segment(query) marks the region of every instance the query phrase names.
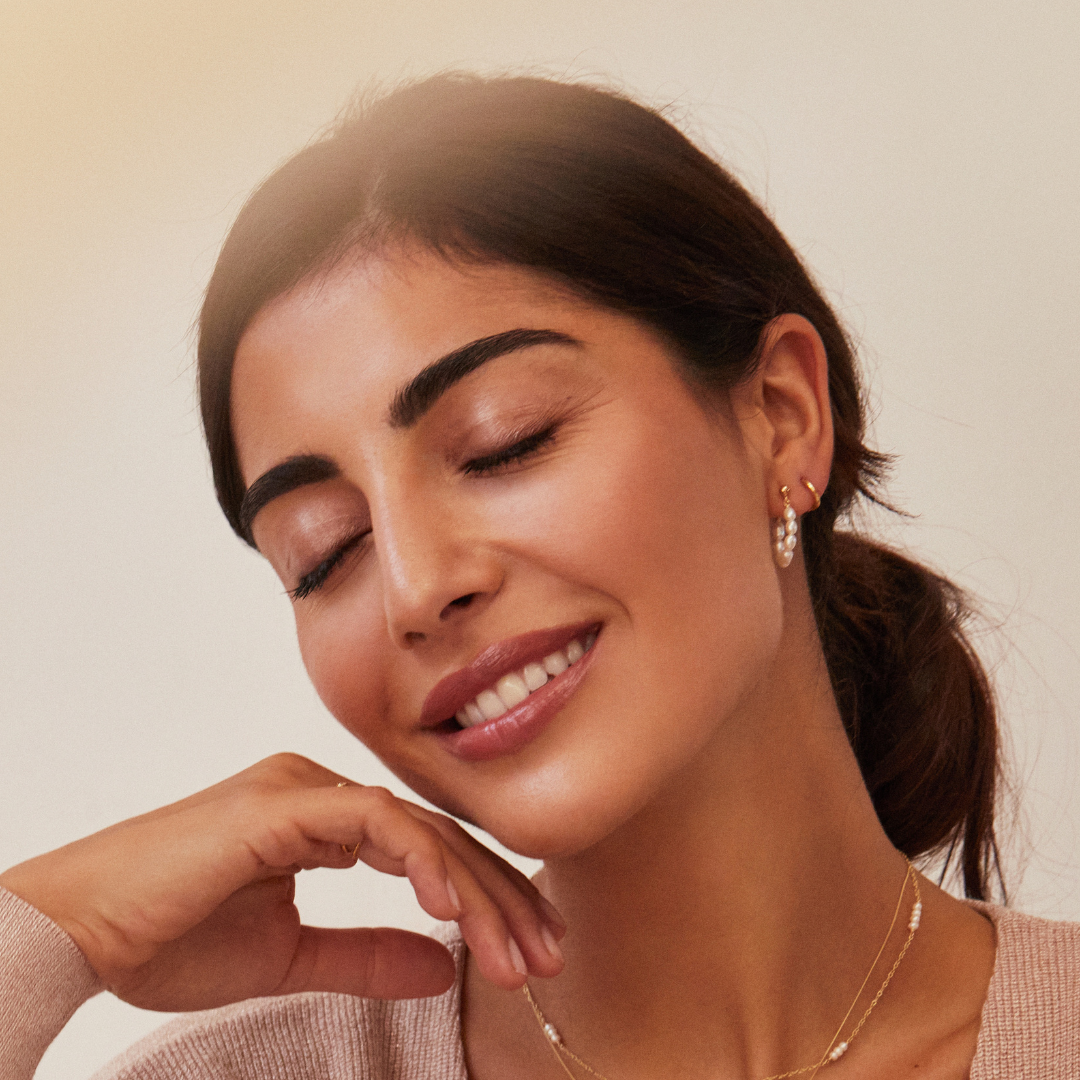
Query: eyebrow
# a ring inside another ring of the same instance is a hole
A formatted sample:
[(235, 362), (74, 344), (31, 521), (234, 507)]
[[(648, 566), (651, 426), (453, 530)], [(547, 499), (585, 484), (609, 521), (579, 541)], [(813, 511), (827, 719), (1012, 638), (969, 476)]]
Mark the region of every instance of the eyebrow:
[(489, 361), (503, 355), (538, 345), (553, 344), (580, 346), (580, 341), (566, 334), (548, 329), (528, 329), (520, 328), (478, 339), (445, 355), (428, 366), (397, 392), (389, 409), (389, 423), (396, 428), (407, 428), (415, 424), (436, 402), (439, 398), (457, 382)]
[[(492, 359), (533, 346), (548, 344), (580, 346), (581, 342), (571, 336), (554, 330), (521, 328), (478, 339), (450, 352), (429, 365), (397, 392), (389, 409), (388, 422), (395, 428), (410, 428), (458, 381)], [(300, 487), (334, 478), (340, 475), (340, 468), (331, 459), (316, 455), (296, 455), (274, 466), (255, 480), (245, 492), (237, 515), (241, 533), (248, 542), (254, 545), (251, 529), (255, 517), (268, 503)]]
[(242, 534), (248, 542), (254, 544), (251, 527), (255, 517), (267, 503), (299, 487), (334, 478), (340, 474), (339, 467), (330, 459), (315, 455), (298, 455), (289, 458), (270, 469), (253, 482), (244, 494), (238, 513), (238, 519)]

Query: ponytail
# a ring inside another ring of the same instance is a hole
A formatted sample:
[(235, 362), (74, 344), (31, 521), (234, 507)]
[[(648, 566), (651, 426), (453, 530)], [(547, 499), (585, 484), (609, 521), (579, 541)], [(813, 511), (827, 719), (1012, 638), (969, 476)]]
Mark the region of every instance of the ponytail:
[(816, 618), (838, 707), (878, 816), (893, 845), (910, 857), (947, 849), (946, 865), (958, 851), (966, 895), (986, 900), (992, 875), (1000, 876), (994, 826), (994, 807), (998, 778), (998, 741), (994, 702), (985, 672), (962, 630), (970, 612), (962, 592), (949, 581), (889, 549), (846, 532), (834, 532), (824, 551), (815, 551), (813, 592)]

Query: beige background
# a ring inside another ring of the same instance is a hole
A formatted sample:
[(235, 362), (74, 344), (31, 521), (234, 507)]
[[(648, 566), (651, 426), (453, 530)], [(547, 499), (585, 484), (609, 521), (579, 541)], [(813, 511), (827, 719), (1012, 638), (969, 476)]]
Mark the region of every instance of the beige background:
[[(872, 380), (878, 445), (901, 456), (891, 494), (918, 519), (876, 525), (979, 593), (994, 629), (982, 643), (998, 674), (1024, 808), (1010, 862), (1018, 904), (1033, 912), (1080, 919), (1080, 803), (1074, 794), (1078, 765), (1078, 439), (1080, 6), (1070, 2), (638, 2), (634, 0), (261, 0), (193, 0), (179, 5), (126, 0), (8, 0), (0, 6), (0, 285), (0, 863), (7, 864), (204, 786), (275, 750), (294, 749), (363, 780), (386, 779), (364, 751), (333, 724), (309, 689), (293, 648), (288, 602), (266, 566), (230, 535), (213, 502), (192, 396), (192, 321), (219, 242), (248, 189), (331, 118), (360, 83), (455, 66), (539, 65), (556, 72), (602, 75), (673, 111), (747, 180), (818, 274), (860, 340)], [(400, 883), (360, 872), (303, 875), (300, 901), (309, 921), (426, 924)], [(159, 1019), (101, 997), (82, 1010), (49, 1053), (39, 1077), (84, 1076)]]

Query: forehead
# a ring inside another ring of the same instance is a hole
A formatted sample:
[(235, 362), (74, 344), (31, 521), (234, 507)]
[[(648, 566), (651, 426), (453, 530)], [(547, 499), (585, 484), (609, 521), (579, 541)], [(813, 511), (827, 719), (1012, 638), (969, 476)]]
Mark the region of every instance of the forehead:
[(332, 412), (362, 425), (381, 423), (394, 393), (432, 361), (469, 341), (521, 327), (556, 327), (600, 313), (538, 274), (514, 266), (458, 266), (434, 254), (422, 253), (352, 262), (305, 282), (261, 309), (242, 336), (234, 362), (231, 393), (232, 425), (242, 470), (248, 482), (289, 444), (294, 452), (305, 452), (304, 441)]

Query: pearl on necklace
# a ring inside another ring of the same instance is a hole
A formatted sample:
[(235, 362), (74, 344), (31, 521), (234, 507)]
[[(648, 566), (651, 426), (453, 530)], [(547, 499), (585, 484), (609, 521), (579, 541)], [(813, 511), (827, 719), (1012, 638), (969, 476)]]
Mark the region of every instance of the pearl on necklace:
[(846, 1041), (842, 1041), (828, 1055), (830, 1061), (833, 1062), (837, 1061), (847, 1050), (849, 1045)]
[(921, 920), (922, 906), (921, 901), (917, 901), (913, 907), (911, 917), (909, 923), (909, 931), (913, 932), (918, 929)]

